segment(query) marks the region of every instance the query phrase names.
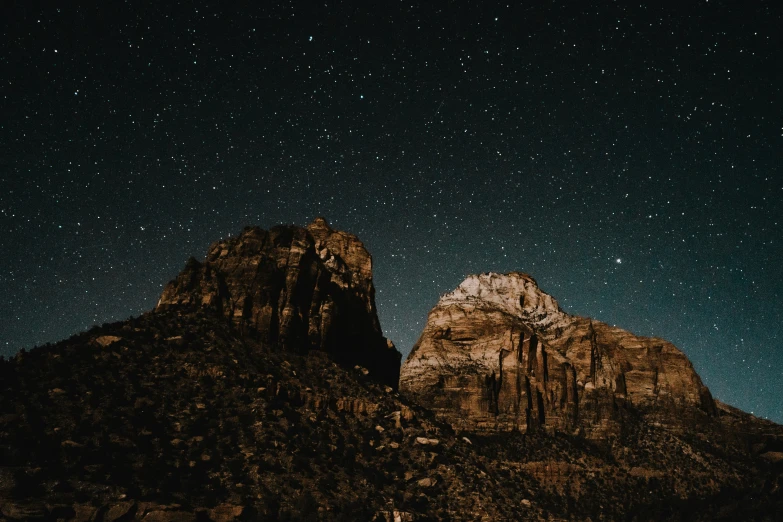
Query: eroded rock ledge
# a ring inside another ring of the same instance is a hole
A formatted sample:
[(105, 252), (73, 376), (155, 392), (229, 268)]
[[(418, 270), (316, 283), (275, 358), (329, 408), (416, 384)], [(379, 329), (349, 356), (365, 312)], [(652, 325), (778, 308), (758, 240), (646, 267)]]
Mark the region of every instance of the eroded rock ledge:
[(672, 344), (662, 339), (641, 337), (604, 323), (563, 313), (553, 297), (541, 291), (534, 279), (526, 274), (514, 272), (507, 274), (488, 273), (470, 276), (453, 291), (443, 296), (430, 313), (424, 331), (402, 367), (400, 388), (447, 419), (457, 428), (469, 430), (558, 430), (571, 433), (580, 432), (592, 438), (603, 438), (619, 431), (623, 416), (631, 412), (651, 417), (650, 421), (675, 427), (695, 418), (714, 415), (715, 406), (709, 390), (704, 386), (686, 356)]
[(204, 263), (191, 258), (179, 276), (165, 287), (156, 309), (204, 307), (215, 311), (241, 327), (254, 329), (261, 334), (263, 340), (296, 351), (315, 349), (326, 350), (336, 361), (349, 365), (357, 364), (366, 367), (379, 381), (397, 388), (401, 354), (382, 334), (375, 307), (371, 256), (355, 235), (331, 229), (324, 218), (317, 218), (305, 228), (294, 226), (276, 226), (268, 231), (255, 227), (246, 227), (239, 236), (219, 241), (210, 246)]

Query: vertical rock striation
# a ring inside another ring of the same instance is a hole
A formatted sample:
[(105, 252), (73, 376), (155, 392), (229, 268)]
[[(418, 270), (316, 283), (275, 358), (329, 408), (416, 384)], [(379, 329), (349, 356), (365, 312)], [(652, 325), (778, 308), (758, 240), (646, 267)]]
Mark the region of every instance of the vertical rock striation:
[(591, 438), (603, 438), (619, 431), (624, 416), (632, 411), (649, 417), (651, 421), (676, 426), (690, 419), (715, 414), (715, 405), (710, 394), (683, 353), (670, 343), (661, 339), (641, 337), (597, 321), (569, 315), (561, 310), (553, 297), (543, 292), (529, 275), (516, 273), (470, 275), (457, 289), (443, 296), (430, 313), (424, 331), (402, 367), (400, 389), (417, 397), (419, 402), (431, 407), (458, 428), (470, 430), (555, 430), (584, 433)]
[(283, 349), (300, 351), (312, 349), (325, 350), (339, 363), (364, 366), (382, 382), (397, 388), (401, 355), (382, 334), (375, 306), (371, 256), (355, 235), (331, 229), (323, 218), (317, 218), (305, 228), (293, 226), (276, 226), (268, 231), (249, 226), (237, 237), (219, 241), (210, 246), (204, 263), (191, 258), (181, 273), (165, 287), (156, 309), (162, 310), (174, 307), (189, 309), (203, 307), (218, 313), (241, 328), (254, 329), (266, 342), (279, 344)]

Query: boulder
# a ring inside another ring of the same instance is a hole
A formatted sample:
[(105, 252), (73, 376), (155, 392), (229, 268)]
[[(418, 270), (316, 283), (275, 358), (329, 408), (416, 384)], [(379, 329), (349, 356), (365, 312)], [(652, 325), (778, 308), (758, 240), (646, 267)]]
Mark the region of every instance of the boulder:
[(216, 522), (231, 522), (237, 519), (243, 515), (244, 510), (243, 506), (228, 504), (222, 504), (210, 510), (209, 511), (209, 515), (212, 520)]
[(428, 477), (424, 477), (426, 478), (419, 479), (417, 482), (420, 487), (424, 487), (425, 488), (434, 486), (436, 484), (436, 480), (432, 478)]

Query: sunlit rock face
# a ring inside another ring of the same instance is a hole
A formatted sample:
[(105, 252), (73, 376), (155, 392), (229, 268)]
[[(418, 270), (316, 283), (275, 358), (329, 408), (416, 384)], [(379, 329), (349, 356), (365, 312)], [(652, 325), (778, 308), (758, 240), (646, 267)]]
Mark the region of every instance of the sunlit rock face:
[(710, 394), (683, 353), (670, 343), (661, 339), (641, 337), (604, 323), (563, 313), (553, 297), (543, 292), (530, 275), (515, 272), (507, 274), (489, 273), (469, 276), (458, 288), (442, 297), (430, 313), (424, 331), (402, 367), (400, 388), (447, 419), (457, 428), (475, 431), (538, 430), (582, 433), (591, 438), (604, 438), (620, 432), (624, 416), (634, 414), (649, 416), (651, 421), (674, 427), (687, 425), (691, 420), (714, 414), (715, 406)]
[(383, 337), (375, 306), (371, 256), (356, 236), (345, 232), (332, 230), (323, 218), (318, 218), (305, 228), (294, 226), (277, 226), (268, 231), (255, 227), (246, 228), (239, 236), (219, 241), (210, 246), (204, 263), (191, 258), (179, 276), (165, 287), (156, 309), (205, 307), (223, 315), (239, 327), (257, 330), (264, 341), (279, 344), (281, 348), (300, 351), (314, 349), (327, 350), (338, 363), (362, 365), (381, 381), (396, 388), (398, 383), (400, 355), (391, 342)]

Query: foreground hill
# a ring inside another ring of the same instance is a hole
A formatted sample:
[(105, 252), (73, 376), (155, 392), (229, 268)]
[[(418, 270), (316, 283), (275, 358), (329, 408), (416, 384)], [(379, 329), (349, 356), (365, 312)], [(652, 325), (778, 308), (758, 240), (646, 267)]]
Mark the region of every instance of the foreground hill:
[[(0, 519), (108, 521), (275, 520), (773, 520), (783, 508), (781, 428), (714, 401), (688, 367), (659, 386), (688, 421), (676, 421), (633, 398), (631, 368), (619, 365), (626, 376), (625, 401), (615, 386), (592, 418), (587, 416), (580, 365), (573, 363), (576, 413), (572, 423), (548, 422), (556, 410), (570, 412), (567, 375), (563, 404), (551, 393), (548, 363), (558, 360), (561, 347), (539, 322), (510, 339), (530, 352), (532, 332), (540, 337), (534, 366), (543, 405), (529, 412), (509, 409), (506, 397), (509, 361), (497, 342), (504, 370), (493, 377), (477, 362), (469, 370), (443, 359), (443, 368), (427, 367), (423, 341), (405, 364), (401, 393), (396, 390), (400, 354), (382, 335), (375, 308), (370, 255), (355, 236), (333, 230), (321, 218), (306, 227), (251, 228), (211, 246), (204, 262), (190, 260), (181, 274), (166, 287), (156, 309), (137, 318), (94, 328), (57, 344), (34, 348), (0, 364)], [(485, 384), (459, 393), (490, 393), (467, 401), (465, 410), (453, 410), (455, 391), (445, 368), (460, 369), (459, 379)], [(496, 326), (487, 318), (466, 329), (439, 334), (440, 350), (447, 340), (487, 337)], [(625, 350), (619, 345), (596, 358), (595, 376), (612, 376), (614, 355)], [(525, 375), (528, 359), (519, 355), (515, 382)], [(415, 389), (414, 375), (430, 384)], [(545, 415), (528, 424), (530, 412)], [(677, 394), (681, 385), (696, 391)]]
[[(298, 355), (261, 342), (256, 336), (242, 334), (210, 313), (180, 315), (169, 310), (97, 328), (56, 345), (35, 349), (0, 365), (0, 513), (11, 519), (56, 518), (82, 520), (158, 520), (309, 519), (368, 520), (398, 511), (446, 519), (457, 513), (483, 513), (494, 519), (512, 515), (511, 504), (496, 497), (496, 492), (508, 487), (484, 465), (467, 442), (426, 411), (401, 399), (392, 388), (374, 380), (367, 369), (338, 366), (321, 350)], [(528, 479), (507, 490), (518, 498), (532, 498), (533, 481)], [(528, 508), (534, 516), (541, 508)]]

